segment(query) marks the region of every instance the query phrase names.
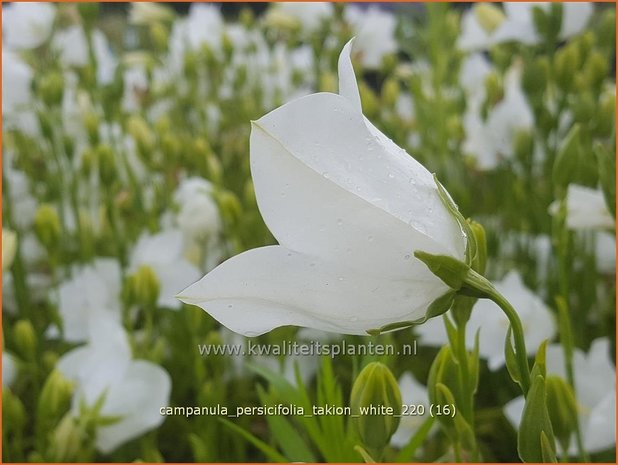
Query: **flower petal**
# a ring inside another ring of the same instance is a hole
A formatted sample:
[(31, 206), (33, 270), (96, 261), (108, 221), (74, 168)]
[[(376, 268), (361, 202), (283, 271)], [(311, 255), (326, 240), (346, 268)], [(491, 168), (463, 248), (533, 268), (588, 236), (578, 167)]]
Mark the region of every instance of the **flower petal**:
[(340, 54), (338, 62), (339, 88), (339, 95), (347, 99), (353, 107), (362, 113), (362, 109), (360, 95), (351, 59), (351, 50), (354, 40), (352, 39), (346, 43)]
[(419, 318), (423, 316), (429, 303), (444, 290), (443, 284), (431, 276), (424, 280), (383, 279), (359, 273), (353, 269), (295, 252), (280, 246), (270, 246), (251, 250), (229, 259), (178, 296), (183, 302), (200, 306), (229, 329), (248, 336), (255, 336), (285, 325), (294, 325), (347, 334), (366, 335), (366, 330), (380, 327), (388, 323)]
[[(269, 228), (282, 245), (297, 251), (331, 258), (345, 256), (345, 251), (352, 248), (351, 256), (367, 263), (378, 262), (377, 257), (383, 256), (382, 262), (391, 262), (394, 247), (397, 251), (397, 262), (416, 249), (463, 258), (465, 241), (459, 226), (440, 200), (434, 180), (427, 170), (378, 131), (369, 129), (367, 120), (343, 98), (333, 94), (321, 93), (298, 99), (270, 113), (254, 124), (251, 136), (251, 167), (259, 208)], [(350, 240), (355, 237), (360, 239), (350, 245)], [(362, 257), (366, 252), (371, 257)]]
[(167, 372), (160, 367), (150, 362), (139, 360), (131, 362), (126, 372), (125, 378), (119, 383), (111, 387), (107, 393), (101, 415), (106, 416), (122, 416), (121, 420), (116, 423), (98, 429), (96, 443), (97, 449), (104, 453), (109, 453), (122, 444), (160, 425), (165, 417), (160, 414), (160, 408), (168, 405), (171, 388), (171, 380)]

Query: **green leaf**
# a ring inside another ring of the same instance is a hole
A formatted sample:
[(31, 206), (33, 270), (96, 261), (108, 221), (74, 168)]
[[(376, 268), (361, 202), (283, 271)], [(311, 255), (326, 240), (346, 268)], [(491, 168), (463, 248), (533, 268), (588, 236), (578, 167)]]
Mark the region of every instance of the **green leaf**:
[[(316, 462), (316, 458), (294, 426), (286, 417), (278, 415), (266, 415), (266, 419), (269, 429), (280, 448), (288, 459), (293, 462)], [(262, 387), (258, 386), (258, 394), (260, 401), (264, 404), (276, 404), (276, 399), (266, 394)]]
[(238, 434), (253, 445), (263, 453), (268, 460), (279, 463), (291, 462), (289, 460), (272, 447), (242, 428), (235, 424), (225, 418), (219, 417), (218, 420), (231, 430)]
[(472, 393), (476, 393), (478, 387), (479, 375), (479, 355), (480, 347), (479, 343), (480, 333), (480, 327), (475, 334), (475, 340), (473, 349), (470, 353), (468, 363), (469, 363), (470, 383), (470, 389)]
[(540, 437), (542, 456), (544, 463), (557, 463), (556, 454), (552, 447), (552, 444), (545, 433), (542, 430)]
[(541, 444), (541, 433), (545, 434), (548, 443), (555, 457), (555, 444), (553, 431), (547, 408), (547, 404), (545, 380), (541, 374), (538, 374), (532, 378), (532, 385), (527, 396), (518, 433), (518, 452), (521, 459), (525, 462), (534, 462), (538, 463), (544, 461), (544, 454), (547, 455), (547, 451), (542, 450), (548, 446)]

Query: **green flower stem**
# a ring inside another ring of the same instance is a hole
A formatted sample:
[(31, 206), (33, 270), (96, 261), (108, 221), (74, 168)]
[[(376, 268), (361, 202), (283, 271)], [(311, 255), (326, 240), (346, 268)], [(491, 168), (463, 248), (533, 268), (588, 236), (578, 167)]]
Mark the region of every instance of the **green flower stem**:
[(498, 292), (491, 282), (484, 277), (470, 269), (465, 279), (465, 286), (470, 289), (481, 293), (480, 297), (488, 298), (498, 305), (506, 315), (510, 323), (513, 335), (515, 347), (515, 352), (520, 373), (522, 392), (526, 397), (531, 384), (530, 374), (524, 337), (523, 327), (520, 319), (516, 311), (504, 296)]

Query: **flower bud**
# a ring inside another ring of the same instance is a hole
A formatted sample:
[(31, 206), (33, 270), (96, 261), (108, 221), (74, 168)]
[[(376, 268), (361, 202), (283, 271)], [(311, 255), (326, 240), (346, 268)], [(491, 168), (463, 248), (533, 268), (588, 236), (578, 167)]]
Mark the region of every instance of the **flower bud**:
[(34, 216), (34, 230), (39, 241), (48, 251), (51, 251), (57, 247), (62, 229), (60, 226), (60, 220), (55, 208), (48, 204), (42, 204), (37, 210)]
[(73, 389), (72, 383), (63, 377), (58, 370), (53, 370), (50, 374), (45, 382), (37, 403), (37, 428), (39, 428), (41, 434), (46, 434), (50, 427), (56, 424), (60, 417), (67, 412), (70, 406)]
[(359, 84), (359, 90), (362, 104), (363, 112), (368, 118), (376, 117), (380, 109), (380, 105), (377, 97), (372, 89), (362, 80)]
[(580, 124), (575, 124), (570, 130), (560, 148), (554, 163), (552, 177), (555, 185), (564, 188), (571, 182), (574, 181), (576, 176), (580, 172), (581, 150)]
[(616, 41), (616, 12), (614, 8), (608, 8), (603, 11), (603, 13), (597, 29), (599, 35), (597, 35), (599, 44), (602, 48), (613, 53)]
[(485, 79), (485, 85), (487, 96), (487, 101), (491, 107), (492, 106), (499, 102), (503, 97), (503, 87), (500, 78), (496, 72), (490, 72)]
[(485, 230), (481, 224), (472, 220), (468, 220), (468, 223), (473, 234), (476, 240), (476, 255), (473, 259), (471, 265), (472, 269), (481, 275), (484, 275), (487, 261), (487, 244)]
[(576, 75), (581, 63), (580, 53), (577, 44), (571, 43), (557, 51), (555, 55), (554, 62), (555, 75), (558, 85), (566, 92), (571, 91), (574, 81), (574, 76)]
[(378, 362), (372, 362), (362, 370), (353, 384), (350, 404), (353, 415), (360, 415), (353, 419), (354, 424), (364, 445), (373, 450), (381, 451), (389, 442), (391, 437), (397, 429), (400, 420), (399, 416), (401, 412), (401, 394), (397, 381), (386, 365)]
[(318, 88), (320, 92), (333, 92), (333, 93), (337, 92), (338, 87), (337, 80), (336, 76), (334, 74), (326, 72), (320, 76)]
[(225, 191), (221, 192), (217, 192), (215, 196), (221, 213), (227, 222), (234, 222), (241, 217), (242, 213), (242, 207), (238, 199), (235, 194), (229, 191)]
[(549, 375), (546, 380), (547, 404), (547, 408), (555, 436), (560, 443), (563, 450), (568, 450), (571, 437), (577, 426), (577, 413), (578, 407), (573, 390), (569, 384), (560, 377)]
[[(149, 33), (151, 41), (155, 50), (163, 52), (167, 50), (169, 38), (168, 28), (163, 24), (157, 22), (149, 25)], [(138, 3), (132, 3), (133, 6)]]
[(584, 68), (587, 74), (587, 80), (592, 90), (596, 93), (599, 93), (605, 80), (608, 76), (609, 70), (609, 66), (607, 60), (600, 52), (593, 50), (586, 61)]
[(601, 96), (599, 108), (595, 119), (594, 134), (599, 138), (609, 138), (614, 130), (615, 126), (616, 96), (614, 92), (607, 92)]
[(38, 84), (40, 96), (45, 104), (50, 107), (58, 106), (62, 101), (64, 89), (64, 82), (62, 74), (58, 71), (53, 70), (42, 76)]
[(49, 450), (49, 461), (54, 462), (76, 462), (82, 445), (81, 442), (82, 432), (77, 422), (70, 413), (67, 413), (60, 422), (53, 432), (51, 443)]
[(532, 96), (537, 95), (542, 95), (546, 89), (549, 77), (550, 67), (548, 58), (543, 56), (535, 59), (531, 62), (527, 63), (523, 70), (522, 81), (522, 86), (526, 93), (527, 94)]
[(492, 3), (482, 3), (474, 5), (474, 14), (478, 22), (485, 31), (489, 33), (493, 33), (504, 20), (505, 16), (502, 10)]
[(20, 399), (15, 395), (5, 386), (2, 387), (2, 424), (6, 431), (21, 432), (25, 425), (26, 419), (26, 414), (24, 406)]
[(150, 156), (154, 146), (154, 136), (151, 130), (145, 120), (139, 116), (133, 114), (129, 119), (127, 128), (129, 133), (134, 139), (136, 142), (140, 155), (145, 158), (150, 158)]
[(12, 264), (14, 259), (17, 246), (17, 236), (15, 232), (6, 228), (2, 228), (2, 270), (3, 272), (9, 269)]
[(24, 359), (30, 361), (34, 360), (36, 356), (37, 338), (33, 327), (30, 321), (26, 320), (20, 320), (15, 323), (12, 331), (15, 345), (20, 356)]
[(383, 104), (390, 108), (394, 107), (399, 97), (400, 91), (399, 84), (397, 80), (393, 78), (385, 79), (381, 92)]
[(155, 272), (149, 265), (141, 265), (138, 269), (130, 278), (131, 294), (134, 298), (136, 303), (141, 306), (146, 308), (150, 308), (155, 306), (159, 296), (160, 290), (160, 284)]

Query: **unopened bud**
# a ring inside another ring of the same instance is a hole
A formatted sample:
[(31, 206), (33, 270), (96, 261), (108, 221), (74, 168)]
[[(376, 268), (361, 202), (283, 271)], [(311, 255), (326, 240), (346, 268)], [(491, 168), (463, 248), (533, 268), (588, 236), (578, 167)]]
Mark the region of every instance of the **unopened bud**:
[(59, 418), (69, 410), (73, 390), (72, 383), (63, 377), (58, 370), (53, 370), (50, 374), (44, 384), (37, 404), (37, 421), (43, 430), (42, 433), (46, 433), (48, 427), (55, 424)]
[(99, 145), (96, 150), (96, 155), (98, 160), (99, 172), (99, 178), (104, 186), (109, 186), (114, 182), (117, 172), (114, 152), (108, 145)]
[(491, 33), (495, 31), (505, 18), (503, 11), (495, 5), (491, 3), (482, 3), (474, 5), (474, 14), (478, 22), (487, 33)]
[(13, 327), (13, 333), (14, 343), (18, 353), (24, 359), (30, 361), (34, 360), (36, 358), (37, 344), (37, 338), (31, 322), (27, 320), (18, 320)]
[(35, 232), (40, 243), (49, 251), (54, 250), (58, 245), (61, 235), (61, 226), (57, 211), (51, 204), (42, 204), (36, 211), (34, 219), (34, 226)]
[(50, 107), (58, 106), (62, 101), (64, 89), (64, 80), (62, 74), (58, 71), (51, 71), (43, 75), (38, 83), (40, 95), (45, 104)]
[(146, 308), (151, 308), (155, 306), (159, 296), (160, 288), (160, 284), (156, 274), (151, 266), (143, 265), (130, 277), (132, 289), (132, 295), (134, 296), (136, 303)]
[(11, 266), (13, 262), (15, 255), (17, 247), (17, 236), (15, 232), (7, 228), (2, 228), (2, 270), (4, 271), (8, 270)]
[(82, 444), (81, 438), (83, 434), (77, 423), (77, 420), (68, 412), (60, 422), (53, 432), (51, 444), (49, 452), (51, 462), (74, 462), (79, 460), (77, 460)]
[(397, 429), (400, 420), (399, 416), (401, 412), (401, 394), (397, 381), (387, 366), (378, 362), (371, 362), (360, 373), (353, 384), (350, 403), (352, 413), (359, 416), (353, 419), (354, 424), (364, 445), (371, 450), (380, 451), (389, 443), (390, 439)]
[(377, 97), (373, 90), (362, 80), (359, 84), (359, 90), (362, 104), (363, 112), (369, 118), (374, 117), (379, 113), (380, 105)]
[(15, 395), (5, 386), (2, 387), (2, 423), (7, 432), (11, 431), (14, 432), (21, 432), (25, 426), (26, 418), (26, 414), (24, 406), (20, 399)]
[(386, 79), (382, 87), (382, 100), (386, 106), (390, 107), (394, 107), (399, 97), (400, 91), (399, 83), (395, 78)]
[(570, 130), (560, 148), (554, 163), (552, 177), (555, 185), (564, 188), (575, 179), (580, 170), (581, 150), (581, 145), (580, 128), (579, 124), (575, 124)]

